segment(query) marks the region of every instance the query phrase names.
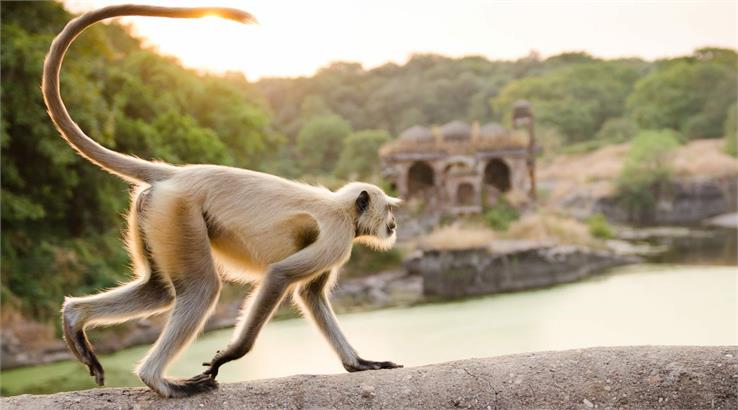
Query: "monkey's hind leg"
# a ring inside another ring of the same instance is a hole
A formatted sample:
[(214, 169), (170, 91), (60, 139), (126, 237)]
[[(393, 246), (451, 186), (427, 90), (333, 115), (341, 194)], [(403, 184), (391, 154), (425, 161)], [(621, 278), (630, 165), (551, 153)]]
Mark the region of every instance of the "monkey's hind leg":
[(141, 275), (138, 279), (108, 291), (91, 296), (66, 298), (62, 310), (62, 328), (66, 344), (75, 356), (88, 367), (91, 376), (94, 376), (98, 385), (104, 385), (104, 372), (85, 333), (86, 328), (123, 322), (134, 318), (146, 316), (168, 310), (173, 302), (173, 293), (167, 279), (147, 260), (138, 230), (135, 210), (132, 210), (129, 221), (131, 228), (128, 237), (131, 256), (136, 270)]
[(165, 310), (171, 305), (172, 297), (167, 286), (160, 283), (157, 279), (151, 277), (141, 280), (137, 280), (106, 292), (90, 296), (66, 299), (62, 311), (62, 327), (65, 340), (70, 349), (81, 362), (88, 366), (91, 376), (94, 376), (98, 385), (104, 385), (104, 372), (85, 333), (85, 329), (96, 325), (119, 323), (133, 318), (145, 316)]
[(189, 345), (201, 330), (205, 321), (215, 305), (221, 289), (221, 283), (212, 259), (206, 224), (200, 211), (183, 201), (175, 198), (168, 207), (159, 208), (155, 216), (153, 211), (147, 222), (146, 236), (149, 241), (153, 259), (160, 268), (171, 279), (175, 294), (175, 303), (165, 328), (157, 341), (135, 372), (144, 383), (163, 397), (184, 397), (215, 389), (218, 382), (205, 375), (200, 375), (187, 379), (170, 379), (165, 377), (166, 369), (179, 353)]

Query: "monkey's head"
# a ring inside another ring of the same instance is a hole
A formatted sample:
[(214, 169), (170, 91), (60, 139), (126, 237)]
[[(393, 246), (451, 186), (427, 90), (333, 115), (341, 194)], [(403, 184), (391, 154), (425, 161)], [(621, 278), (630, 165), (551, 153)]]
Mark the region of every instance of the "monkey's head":
[(380, 250), (386, 250), (392, 247), (396, 240), (396, 223), (394, 211), (402, 200), (387, 195), (377, 186), (365, 183), (350, 183), (339, 190), (343, 197), (350, 198), (355, 229), (355, 240)]

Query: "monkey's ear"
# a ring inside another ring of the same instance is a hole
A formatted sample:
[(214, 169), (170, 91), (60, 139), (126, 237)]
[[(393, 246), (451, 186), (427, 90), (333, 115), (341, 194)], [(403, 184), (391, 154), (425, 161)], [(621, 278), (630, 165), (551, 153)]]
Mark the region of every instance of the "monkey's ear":
[(366, 211), (367, 207), (368, 209), (370, 199), (369, 195), (367, 191), (362, 191), (356, 200), (356, 208), (358, 213), (361, 214)]

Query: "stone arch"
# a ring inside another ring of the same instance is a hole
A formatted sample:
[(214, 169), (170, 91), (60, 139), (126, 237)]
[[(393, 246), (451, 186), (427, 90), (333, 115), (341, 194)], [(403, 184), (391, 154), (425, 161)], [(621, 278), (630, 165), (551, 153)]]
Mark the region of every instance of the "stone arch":
[(422, 161), (419, 161), (412, 164), (407, 173), (407, 178), (408, 196), (412, 197), (417, 194), (421, 193), (426, 190), (435, 186), (435, 177), (433, 168), (427, 163)]
[(506, 192), (510, 190), (511, 186), (511, 178), (509, 166), (501, 159), (491, 159), (485, 167), (484, 172), (484, 183), (495, 187), (501, 192)]
[(475, 193), (473, 185), (470, 183), (466, 182), (458, 185), (456, 195), (456, 204), (459, 206), (469, 206), (475, 204)]

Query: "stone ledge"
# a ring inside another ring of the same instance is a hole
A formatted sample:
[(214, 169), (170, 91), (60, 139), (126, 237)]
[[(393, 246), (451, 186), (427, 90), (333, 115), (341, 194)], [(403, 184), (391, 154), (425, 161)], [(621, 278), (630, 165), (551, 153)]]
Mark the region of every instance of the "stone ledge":
[(40, 396), (26, 395), (4, 398), (0, 402), (2, 409), (155, 409), (268, 408), (477, 408), (481, 409), (526, 408), (738, 408), (738, 347), (649, 346), (645, 347), (609, 347), (533, 353), (458, 361), (412, 368), (332, 375), (304, 375), (223, 385), (215, 392), (184, 399), (163, 399), (143, 388), (105, 388)]

